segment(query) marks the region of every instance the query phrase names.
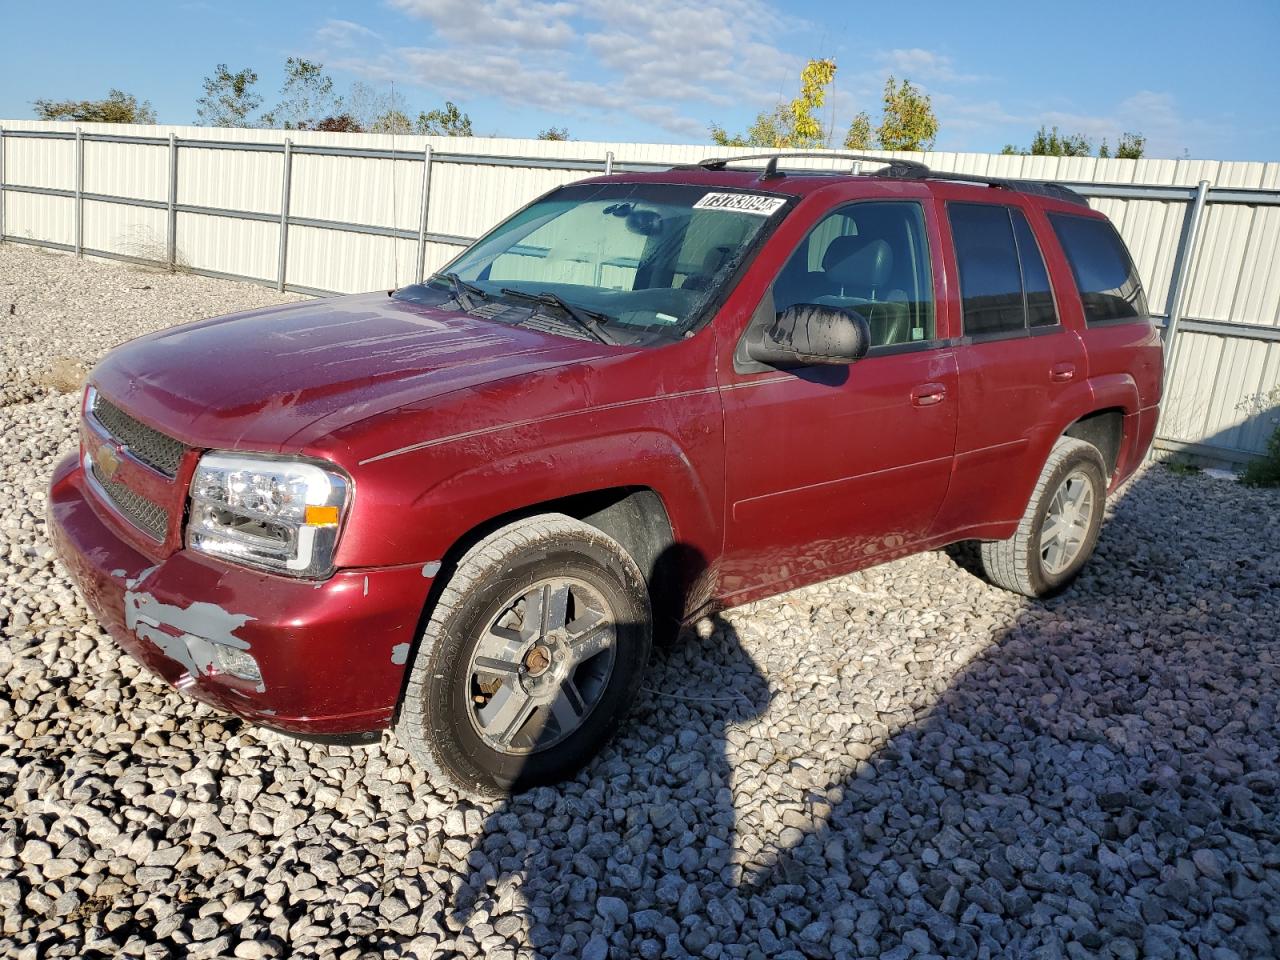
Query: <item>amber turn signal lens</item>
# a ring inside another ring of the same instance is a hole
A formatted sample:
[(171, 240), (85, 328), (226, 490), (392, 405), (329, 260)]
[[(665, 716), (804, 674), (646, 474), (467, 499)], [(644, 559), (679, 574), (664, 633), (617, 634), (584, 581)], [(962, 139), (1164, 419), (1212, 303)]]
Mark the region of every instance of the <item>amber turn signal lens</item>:
[(335, 506), (327, 506), (307, 505), (305, 512), (305, 523), (314, 526), (336, 526), (339, 519), (339, 508)]

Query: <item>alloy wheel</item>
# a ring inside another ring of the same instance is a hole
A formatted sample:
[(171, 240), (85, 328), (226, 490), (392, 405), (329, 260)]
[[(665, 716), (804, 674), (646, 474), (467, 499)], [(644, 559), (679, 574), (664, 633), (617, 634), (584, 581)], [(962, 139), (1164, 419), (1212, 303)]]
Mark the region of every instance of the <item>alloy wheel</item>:
[(467, 674), (470, 720), (476, 733), (493, 750), (510, 755), (532, 754), (551, 748), (578, 729), (603, 697), (613, 670), (616, 650), (616, 618), (600, 591), (582, 580), (566, 576), (541, 581), (508, 598), (487, 626), (470, 658)]
[(1066, 476), (1052, 498), (1042, 526), (1040, 538), (1040, 554), (1044, 572), (1050, 576), (1055, 576), (1068, 569), (1078, 556), (1086, 541), (1093, 518), (1095, 503), (1093, 484), (1084, 471), (1076, 470)]

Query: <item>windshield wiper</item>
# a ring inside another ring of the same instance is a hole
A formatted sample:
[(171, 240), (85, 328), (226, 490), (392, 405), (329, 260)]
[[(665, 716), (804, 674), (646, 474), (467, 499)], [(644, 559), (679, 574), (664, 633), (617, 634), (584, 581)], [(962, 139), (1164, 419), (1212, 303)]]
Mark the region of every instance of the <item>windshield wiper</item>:
[(489, 299), (489, 295), (481, 288), (461, 279), (455, 271), (438, 275), (450, 282), (455, 299), (465, 310), (472, 310), (476, 305), (472, 298), (478, 297), (481, 301)]
[(603, 329), (602, 322), (612, 319), (606, 314), (575, 306), (550, 291), (535, 293), (505, 287), (499, 292), (509, 296), (558, 307), (596, 340), (601, 343), (609, 345), (616, 345), (617, 341)]

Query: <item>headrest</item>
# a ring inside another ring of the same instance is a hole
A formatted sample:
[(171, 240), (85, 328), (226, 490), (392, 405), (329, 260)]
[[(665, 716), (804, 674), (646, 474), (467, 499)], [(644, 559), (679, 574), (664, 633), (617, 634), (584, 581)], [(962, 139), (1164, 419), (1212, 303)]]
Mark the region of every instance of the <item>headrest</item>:
[(888, 282), (893, 269), (893, 251), (889, 243), (882, 239), (872, 239), (856, 236), (836, 237), (829, 246), (823, 257), (823, 267), (825, 272), (844, 287), (865, 288), (881, 287)]
[(822, 258), (822, 269), (829, 272), (834, 265), (854, 254), (865, 242), (865, 238), (854, 235), (849, 236), (837, 236), (830, 243)]
[(733, 248), (729, 246), (716, 246), (707, 251), (702, 264), (701, 273), (712, 277), (721, 270), (731, 255)]

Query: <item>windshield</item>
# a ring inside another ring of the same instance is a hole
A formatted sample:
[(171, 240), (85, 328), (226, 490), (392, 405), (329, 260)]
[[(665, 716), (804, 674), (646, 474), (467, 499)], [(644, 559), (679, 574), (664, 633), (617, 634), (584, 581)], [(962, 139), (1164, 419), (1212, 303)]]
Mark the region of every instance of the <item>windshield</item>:
[(427, 283), (397, 290), (396, 299), (435, 304), (453, 303), (458, 308), (505, 322), (534, 326), (560, 334), (615, 343), (657, 343), (680, 337), (697, 326), (768, 228), (784, 215), (787, 197), (686, 185), (611, 182), (567, 186), (530, 205), (483, 237)]

